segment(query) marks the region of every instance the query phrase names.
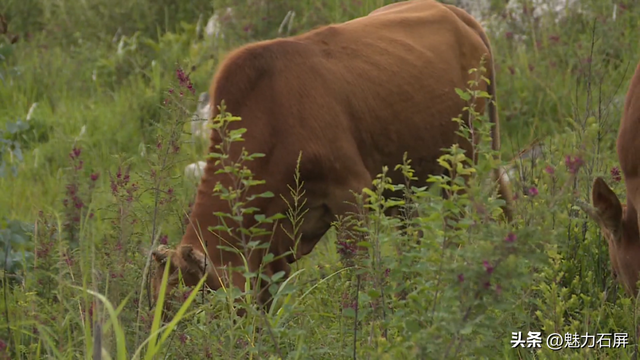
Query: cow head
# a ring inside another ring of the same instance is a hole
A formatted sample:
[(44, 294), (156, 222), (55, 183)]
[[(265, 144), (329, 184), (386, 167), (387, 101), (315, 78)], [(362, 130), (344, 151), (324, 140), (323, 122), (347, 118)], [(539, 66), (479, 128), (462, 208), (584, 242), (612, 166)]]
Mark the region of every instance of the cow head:
[(157, 249), (152, 251), (152, 256), (156, 264), (154, 273), (151, 279), (151, 284), (154, 303), (157, 301), (161, 287), (164, 270), (167, 263), (169, 264), (169, 271), (165, 295), (165, 310), (170, 310), (169, 300), (169, 296), (174, 288), (179, 284), (181, 278), (185, 286), (195, 286), (207, 273), (209, 267), (208, 260), (202, 252), (195, 249), (190, 245), (180, 245), (174, 250), (170, 249), (164, 245), (160, 245)]
[(592, 207), (585, 204), (580, 204), (581, 208), (598, 224), (608, 244), (611, 263), (615, 277), (623, 286), (629, 296), (635, 296), (637, 290), (636, 284), (640, 270), (640, 235), (638, 231), (638, 218), (634, 211), (629, 210), (627, 206), (621, 203), (616, 195), (602, 178), (598, 177), (593, 181), (592, 192)]

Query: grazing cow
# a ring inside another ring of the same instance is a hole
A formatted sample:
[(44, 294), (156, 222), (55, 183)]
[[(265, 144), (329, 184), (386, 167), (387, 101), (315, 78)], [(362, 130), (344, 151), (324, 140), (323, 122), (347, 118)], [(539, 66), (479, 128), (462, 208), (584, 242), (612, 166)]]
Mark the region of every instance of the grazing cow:
[[(212, 116), (218, 115), (220, 102), (224, 100), (228, 112), (243, 119), (229, 124), (230, 128), (245, 127), (244, 141), (231, 147), (230, 158), (237, 159), (243, 146), (250, 153), (261, 153), (266, 155), (246, 164), (258, 179), (265, 180), (266, 184), (252, 188), (249, 195), (270, 191), (277, 196), (270, 198), (256, 198), (249, 203), (267, 217), (287, 211), (287, 205), (278, 195), (288, 196), (293, 185), (297, 159), (301, 151), (300, 178), (304, 183), (307, 211), (299, 231), (300, 237), (297, 245), (284, 231), (291, 233), (292, 224), (285, 219), (270, 237), (270, 252), (276, 256), (262, 271), (269, 276), (282, 271), (288, 276), (291, 264), (310, 252), (329, 229), (336, 216), (355, 211), (353, 193), (372, 186), (372, 181), (385, 165), (392, 167), (402, 162), (405, 151), (411, 160), (416, 176), (423, 184), (429, 175), (443, 174), (444, 170), (437, 161), (444, 149), (457, 142), (468, 154), (472, 154), (472, 144), (455, 133), (460, 125), (451, 119), (461, 115), (467, 103), (455, 92), (455, 88), (466, 89), (469, 81), (478, 76), (468, 71), (480, 66), (483, 56), (487, 62), (488, 85), (482, 81), (480, 88), (495, 96), (495, 76), (490, 45), (481, 26), (464, 10), (432, 0), (414, 0), (389, 5), (346, 23), (325, 26), (301, 35), (253, 43), (231, 52), (221, 64), (210, 88)], [(214, 291), (222, 287), (218, 271), (228, 266), (243, 266), (243, 260), (238, 254), (218, 249), (218, 245), (239, 245), (228, 233), (207, 229), (219, 224), (215, 212), (230, 212), (229, 203), (211, 196), (216, 183), (228, 188), (232, 183), (227, 174), (215, 174), (220, 168), (215, 159), (208, 158), (191, 213), (191, 221), (177, 249), (159, 248), (152, 252), (158, 265), (152, 283), (157, 298), (164, 265), (169, 261), (171, 275), (167, 287), (168, 291), (178, 283), (177, 269), (182, 270), (185, 285), (190, 286), (207, 274), (206, 285)], [(493, 174), (501, 196), (507, 203), (504, 209), (506, 219), (511, 220), (511, 193), (497, 169)], [(497, 109), (491, 100), (488, 107), (492, 128), (492, 148), (499, 151), (500, 137)], [(249, 271), (260, 268), (265, 252), (254, 251), (247, 260)], [(231, 284), (244, 289), (245, 278), (238, 272), (232, 272)], [(211, 131), (210, 152), (219, 152), (214, 146), (222, 141), (217, 131)], [(405, 183), (401, 171), (392, 171), (388, 174), (394, 183)], [(257, 223), (253, 216), (244, 216), (243, 227), (248, 228)], [(486, 103), (484, 98), (476, 100), (476, 110), (484, 112)], [(258, 301), (264, 304), (271, 298), (267, 291), (261, 291)], [(280, 256), (294, 249), (293, 254)]]
[(583, 209), (600, 227), (603, 234), (607, 241), (613, 274), (629, 296), (635, 297), (637, 292), (636, 283), (639, 277), (640, 267), (640, 239), (638, 211), (640, 207), (640, 160), (636, 157), (640, 150), (640, 139), (638, 135), (640, 131), (640, 62), (632, 78), (625, 100), (624, 108), (618, 135), (616, 148), (621, 170), (625, 180), (627, 203), (622, 205), (617, 196), (601, 177), (594, 178), (592, 189), (592, 202), (593, 208), (584, 204), (580, 204)]

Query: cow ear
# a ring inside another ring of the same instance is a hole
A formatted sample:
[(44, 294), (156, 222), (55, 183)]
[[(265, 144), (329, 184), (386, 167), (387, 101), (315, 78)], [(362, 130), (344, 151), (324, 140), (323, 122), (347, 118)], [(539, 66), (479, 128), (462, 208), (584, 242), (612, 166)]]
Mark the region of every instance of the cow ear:
[(611, 232), (615, 239), (621, 234), (622, 224), (622, 207), (618, 198), (601, 177), (597, 177), (594, 181), (592, 187), (592, 202), (595, 209), (595, 213), (591, 215), (601, 226)]
[(165, 246), (164, 245), (160, 245), (157, 249), (153, 250), (151, 254), (153, 258), (158, 264), (162, 265), (165, 263), (168, 256), (169, 249)]
[(191, 245), (181, 245), (178, 251), (181, 257), (188, 266), (188, 268), (197, 268), (203, 275), (205, 272), (205, 257), (203, 253), (199, 251), (194, 249)]

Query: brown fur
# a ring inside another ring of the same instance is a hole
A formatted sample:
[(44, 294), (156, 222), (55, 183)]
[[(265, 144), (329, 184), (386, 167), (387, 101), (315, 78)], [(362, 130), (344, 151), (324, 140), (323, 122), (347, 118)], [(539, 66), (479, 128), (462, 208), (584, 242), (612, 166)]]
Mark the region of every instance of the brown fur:
[(629, 296), (635, 297), (637, 292), (636, 284), (640, 270), (640, 239), (638, 211), (640, 207), (640, 162), (636, 156), (640, 151), (640, 98), (640, 63), (638, 63), (626, 96), (625, 103), (617, 140), (617, 153), (622, 173), (625, 179), (627, 204), (621, 204), (617, 196), (607, 185), (603, 179), (599, 177), (594, 180), (592, 190), (592, 203), (595, 209), (585, 209), (592, 219), (598, 223), (608, 243), (609, 253), (614, 276), (622, 285)]
[[(421, 185), (430, 175), (444, 172), (437, 161), (443, 150), (457, 142), (470, 155), (472, 144), (456, 135), (457, 124), (450, 119), (460, 115), (466, 103), (455, 93), (454, 88), (466, 89), (468, 81), (477, 75), (468, 73), (469, 69), (478, 68), (483, 55), (491, 85), (481, 84), (482, 89), (495, 96), (495, 77), (490, 45), (480, 25), (463, 10), (431, 0), (414, 0), (383, 7), (364, 17), (340, 24), (325, 26), (301, 35), (260, 42), (244, 46), (229, 54), (214, 77), (210, 90), (213, 117), (218, 116), (220, 100), (224, 100), (228, 112), (243, 119), (233, 126), (246, 128), (245, 141), (232, 147), (231, 158), (237, 159), (242, 146), (250, 153), (264, 153), (265, 157), (246, 163), (258, 179), (266, 180), (266, 185), (254, 188), (253, 194), (271, 190), (277, 198), (258, 198), (250, 203), (268, 217), (288, 210), (278, 195), (288, 196), (298, 156), (302, 150), (301, 172), (308, 208), (295, 254), (270, 263), (266, 270), (268, 276), (281, 270), (289, 276), (290, 264), (310, 252), (330, 227), (336, 216), (355, 210), (348, 202), (355, 202), (352, 194), (372, 185), (372, 181), (385, 164), (392, 167), (401, 162), (406, 151)], [(215, 183), (230, 186), (228, 175), (216, 175), (215, 159), (208, 159), (191, 217), (193, 226), (189, 226), (179, 246), (192, 246), (195, 252), (202, 252), (199, 236), (207, 246), (210, 259), (217, 267), (242, 264), (240, 256), (217, 249), (218, 244), (230, 241), (229, 235), (206, 231), (208, 227), (217, 225), (218, 220), (212, 213), (229, 211), (228, 204), (211, 196)], [(270, 251), (277, 257), (295, 247), (294, 242), (277, 227), (272, 238)], [(496, 170), (494, 180), (500, 183), (500, 195), (510, 204), (504, 208), (507, 219), (511, 219), (511, 194)], [(499, 150), (500, 144), (497, 112), (494, 103), (489, 104), (490, 119), (495, 124), (492, 148)], [(251, 270), (258, 268), (264, 254), (253, 253), (249, 260)], [(222, 287), (217, 276), (207, 277), (207, 285), (213, 289)], [(389, 171), (393, 183), (405, 183), (400, 171)], [(244, 288), (244, 277), (234, 272), (232, 284)], [(211, 136), (210, 152), (216, 152), (214, 145), (221, 141), (215, 130)], [(482, 113), (485, 106), (484, 98), (476, 101), (476, 109)], [(244, 227), (255, 225), (253, 217), (244, 218)], [(269, 295), (263, 291), (260, 302), (268, 301)], [(292, 225), (285, 221), (282, 225), (290, 231)]]

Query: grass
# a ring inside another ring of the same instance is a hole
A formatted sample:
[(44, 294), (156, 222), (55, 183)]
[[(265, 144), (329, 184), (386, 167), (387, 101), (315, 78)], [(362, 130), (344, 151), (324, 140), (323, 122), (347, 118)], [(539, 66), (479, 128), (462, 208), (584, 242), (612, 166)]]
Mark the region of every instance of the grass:
[[(630, 0), (616, 1), (616, 20), (612, 3), (583, 0), (584, 12), (570, 11), (559, 21), (547, 16), (535, 20), (529, 11), (507, 16), (502, 2), (492, 2), (487, 25), (495, 56), (504, 161), (537, 140), (545, 146), (540, 158), (520, 162), (514, 188), (518, 196), (516, 221), (512, 227), (488, 221), (500, 207), (480, 180), (471, 184), (469, 195), (443, 200), (433, 191), (413, 190), (410, 196), (421, 215), (412, 223), (427, 235), (417, 242), (413, 232), (399, 233), (391, 226), (407, 220), (387, 218), (375, 211), (359, 220), (374, 255), (369, 261), (350, 259), (343, 225), (328, 234), (311, 254), (294, 266), (292, 277), (277, 290), (275, 306), (264, 316), (250, 306), (232, 303), (242, 292), (238, 289), (207, 294), (196, 289), (177, 289), (186, 301), (177, 320), (163, 325), (147, 297), (143, 278), (149, 250), (164, 242), (175, 247), (184, 231), (186, 214), (195, 194), (195, 183), (182, 175), (185, 165), (204, 159), (208, 144), (187, 134), (198, 95), (206, 90), (222, 54), (247, 42), (304, 32), (316, 26), (362, 16), (391, 0), (222, 1), (160, 2), (8, 0), (0, 8), (8, 24), (8, 33), (0, 36), (0, 118), (2, 175), (0, 179), (0, 255), (5, 262), (0, 299), (0, 359), (65, 358), (187, 358), (262, 359), (527, 358), (624, 359), (632, 357), (638, 344), (636, 305), (611, 278), (607, 246), (597, 228), (575, 205), (577, 200), (588, 201), (592, 178), (601, 174), (621, 197), (625, 182), (616, 176), (615, 143), (625, 92), (639, 57), (637, 36), (640, 8)], [(628, 333), (628, 346), (550, 350), (543, 341), (550, 333), (569, 334)], [(209, 15), (234, 4), (234, 18), (223, 23), (224, 38), (210, 38), (203, 34)], [(542, 348), (511, 348), (512, 332), (543, 332)], [(376, 194), (387, 184), (382, 174), (371, 193), (372, 205), (390, 205)], [(195, 92), (179, 86), (176, 68), (187, 71)], [(465, 214), (454, 227), (443, 230), (444, 214)], [(464, 159), (455, 148), (443, 155), (442, 162), (457, 163)], [(474, 168), (480, 178), (487, 175), (492, 162), (487, 158)], [(231, 306), (247, 307), (247, 317), (237, 318)], [(289, 10), (296, 12), (290, 24), (277, 31)], [(447, 188), (443, 178), (433, 177), (434, 187)]]

